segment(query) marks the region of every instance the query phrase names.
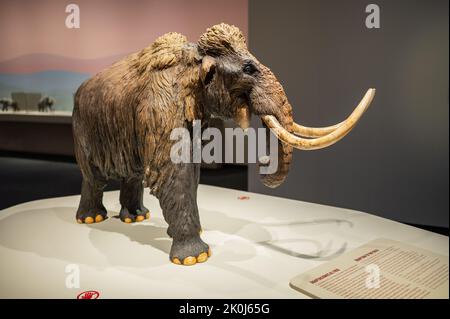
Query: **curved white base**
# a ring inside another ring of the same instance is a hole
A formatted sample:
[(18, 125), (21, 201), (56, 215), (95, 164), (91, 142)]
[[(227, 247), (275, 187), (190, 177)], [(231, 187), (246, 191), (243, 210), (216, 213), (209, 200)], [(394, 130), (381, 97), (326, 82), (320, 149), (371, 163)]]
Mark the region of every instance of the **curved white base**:
[[(346, 251), (378, 237), (383, 237), (403, 241), (448, 256), (448, 237), (439, 235), (360, 212), (227, 189), (200, 185), (198, 195), (201, 222), (204, 230), (202, 237), (211, 246), (212, 255), (208, 262), (189, 267), (171, 264), (168, 257), (171, 241), (166, 233), (167, 225), (163, 219), (157, 199), (145, 192), (144, 202), (151, 212), (150, 220), (134, 224), (126, 224), (114, 217), (119, 211), (118, 192), (109, 192), (104, 194), (104, 203), (109, 213), (109, 219), (98, 224), (84, 225), (76, 224), (75, 217), (79, 196), (46, 199), (22, 204), (0, 212), (0, 298), (75, 298), (81, 291), (92, 290), (100, 291), (100, 298), (308, 298), (289, 287), (289, 281), (297, 275)], [(65, 272), (78, 267), (80, 274), (80, 288), (66, 288), (66, 282), (71, 282), (73, 272)], [(238, 199), (239, 196), (249, 196), (249, 199)]]

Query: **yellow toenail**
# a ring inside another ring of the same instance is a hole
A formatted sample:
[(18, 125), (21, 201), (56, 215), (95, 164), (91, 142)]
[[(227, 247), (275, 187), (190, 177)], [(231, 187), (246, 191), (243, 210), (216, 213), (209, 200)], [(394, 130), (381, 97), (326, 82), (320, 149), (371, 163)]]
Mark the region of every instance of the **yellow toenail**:
[(101, 215), (97, 215), (95, 218), (95, 222), (98, 223), (102, 221), (103, 221), (103, 216)]
[(86, 220), (84, 221), (86, 224), (90, 224), (94, 222), (94, 219), (92, 217), (88, 217), (84, 219)]
[(174, 258), (172, 261), (174, 264), (181, 265), (181, 263), (179, 259), (178, 258)]
[(204, 230), (200, 229), (199, 234), (200, 235), (204, 232), (202, 231)]
[(126, 223), (132, 223), (132, 220), (129, 218), (125, 218), (124, 221)]
[(150, 218), (150, 212), (147, 212), (145, 218), (148, 219)]
[(191, 256), (187, 257), (183, 260), (183, 265), (188, 266), (196, 264), (196, 258)]
[(77, 219), (77, 222), (80, 224), (82, 224), (82, 220), (81, 219)]
[(140, 215), (136, 217), (136, 221), (139, 222), (143, 221), (145, 218), (144, 216)]
[(200, 263), (205, 262), (208, 258), (208, 257), (207, 253), (203, 252), (205, 253), (201, 253), (197, 258), (197, 262)]
[(207, 257), (210, 257), (212, 253), (211, 249), (209, 247), (208, 251), (207, 255), (209, 256)]

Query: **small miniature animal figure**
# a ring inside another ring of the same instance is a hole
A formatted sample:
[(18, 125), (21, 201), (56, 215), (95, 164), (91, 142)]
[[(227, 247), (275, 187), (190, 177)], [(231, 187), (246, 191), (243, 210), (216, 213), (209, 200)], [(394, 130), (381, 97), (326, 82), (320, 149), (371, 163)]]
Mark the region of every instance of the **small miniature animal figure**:
[(18, 104), (17, 102), (12, 100), (12, 99), (7, 98), (3, 98), (1, 99), (0, 100), (0, 104), (3, 112), (4, 111), (8, 111), (10, 107), (14, 111), (18, 111), (19, 109)]
[(51, 111), (53, 106), (55, 102), (54, 98), (47, 96), (45, 96), (39, 101), (38, 106), (38, 110), (43, 112), (50, 111)]

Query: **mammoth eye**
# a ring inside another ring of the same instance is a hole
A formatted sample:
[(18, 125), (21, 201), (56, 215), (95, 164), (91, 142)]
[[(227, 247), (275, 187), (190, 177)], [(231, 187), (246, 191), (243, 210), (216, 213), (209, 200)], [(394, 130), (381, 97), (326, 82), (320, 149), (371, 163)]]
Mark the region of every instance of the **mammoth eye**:
[(246, 74), (250, 75), (254, 74), (257, 70), (255, 66), (251, 62), (249, 63), (244, 64), (243, 68), (243, 72)]

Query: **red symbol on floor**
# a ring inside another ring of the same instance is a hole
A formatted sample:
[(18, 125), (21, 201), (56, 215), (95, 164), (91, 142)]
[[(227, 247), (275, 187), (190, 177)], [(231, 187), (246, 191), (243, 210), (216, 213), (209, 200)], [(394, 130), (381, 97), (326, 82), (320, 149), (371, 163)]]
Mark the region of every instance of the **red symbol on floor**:
[(251, 198), (248, 196), (238, 196), (238, 200), (248, 200)]
[(98, 291), (97, 291), (91, 290), (93, 291), (86, 291), (81, 293), (77, 295), (77, 299), (95, 299), (99, 298), (100, 295)]

